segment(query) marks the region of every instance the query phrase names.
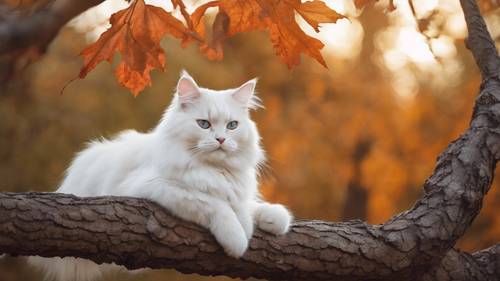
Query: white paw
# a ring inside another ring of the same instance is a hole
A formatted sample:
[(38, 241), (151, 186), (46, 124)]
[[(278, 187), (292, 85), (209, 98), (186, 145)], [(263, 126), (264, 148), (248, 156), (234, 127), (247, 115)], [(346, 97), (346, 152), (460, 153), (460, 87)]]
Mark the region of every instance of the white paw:
[(265, 204), (260, 205), (256, 212), (256, 217), (255, 218), (259, 227), (263, 230), (277, 235), (285, 234), (289, 229), (292, 218), (290, 214), (286, 208), (281, 205), (277, 204), (269, 204), (265, 203)]
[(248, 212), (236, 212), (238, 219), (241, 224), (246, 235), (247, 239), (251, 239), (254, 231), (254, 224), (253, 220), (251, 216)]
[(246, 235), (243, 231), (228, 231), (225, 235), (221, 240), (217, 239), (224, 249), (225, 252), (230, 256), (236, 258), (240, 258), (244, 254), (248, 247), (248, 239)]
[(215, 237), (217, 241), (223, 248), (226, 253), (230, 256), (236, 258), (240, 258), (244, 254), (248, 247), (248, 239), (242, 226), (234, 214), (233, 217), (229, 216), (221, 216), (213, 220), (210, 229), (212, 233)]

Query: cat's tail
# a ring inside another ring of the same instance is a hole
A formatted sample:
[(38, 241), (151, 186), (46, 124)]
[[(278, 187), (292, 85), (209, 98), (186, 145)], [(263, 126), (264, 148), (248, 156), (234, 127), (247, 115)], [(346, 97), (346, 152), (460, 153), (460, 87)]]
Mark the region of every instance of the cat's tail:
[(52, 258), (48, 258), (36, 256), (30, 256), (28, 259), (28, 263), (44, 273), (45, 277), (45, 280), (64, 281), (93, 281), (98, 279), (107, 271), (111, 269), (119, 268), (119, 266), (107, 264), (99, 265), (89, 260), (80, 258), (68, 257), (61, 258), (57, 257)]

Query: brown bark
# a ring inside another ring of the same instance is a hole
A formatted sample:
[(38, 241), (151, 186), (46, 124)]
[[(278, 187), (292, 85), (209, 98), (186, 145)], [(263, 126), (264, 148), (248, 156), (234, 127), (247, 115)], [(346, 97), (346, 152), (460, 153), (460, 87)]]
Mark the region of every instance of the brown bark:
[[(252, 240), (248, 252), (238, 260), (227, 257), (209, 233), (201, 227), (175, 218), (159, 206), (144, 199), (116, 197), (79, 198), (70, 195), (47, 193), (2, 193), (0, 197), (0, 248), (2, 252), (19, 255), (64, 256), (78, 256), (94, 260), (98, 263), (113, 262), (124, 265), (130, 269), (143, 267), (160, 268), (172, 268), (185, 273), (196, 273), (208, 275), (223, 275), (246, 278), (251, 276), (273, 280), (368, 280), (415, 280), (414, 277), (424, 273), (428, 268), (419, 268), (407, 251), (399, 249), (390, 238), (392, 232), (383, 231), (382, 227), (369, 225), (360, 221), (337, 223), (317, 221), (296, 221), (288, 235), (277, 237), (257, 231)], [(478, 253), (473, 256), (453, 250), (448, 253), (439, 266), (432, 271), (436, 275), (449, 272), (462, 274), (460, 278), (451, 279), (423, 279), (428, 280), (497, 280), (499, 253), (497, 244), (496, 251), (484, 250), (488, 253)], [(476, 279), (472, 274), (480, 274)], [(497, 267), (492, 261), (497, 260)], [(465, 262), (471, 266), (465, 267)]]
[(173, 217), (156, 204), (141, 199), (112, 197), (82, 198), (60, 194), (38, 193), (0, 193), (0, 252), (17, 255), (72, 256), (84, 257), (99, 262), (114, 262), (132, 269), (141, 267), (162, 268), (174, 268), (182, 272), (210, 275), (220, 274), (235, 277), (253, 277), (277, 280), (500, 280), (500, 244), (471, 255), (454, 249), (455, 242), (461, 237), (480, 211), (483, 198), (491, 185), (496, 164), (500, 156), (500, 81), (498, 74), (500, 59), (474, 0), (461, 0), (470, 34), (467, 43), (476, 60), (484, 78), (469, 128), (440, 155), (433, 173), (424, 184), (425, 194), (411, 209), (395, 216), (382, 225), (370, 225), (361, 221), (335, 223), (319, 221), (297, 221), (286, 236), (277, 237), (257, 231), (246, 254), (239, 260), (228, 258), (207, 231), (200, 227)]

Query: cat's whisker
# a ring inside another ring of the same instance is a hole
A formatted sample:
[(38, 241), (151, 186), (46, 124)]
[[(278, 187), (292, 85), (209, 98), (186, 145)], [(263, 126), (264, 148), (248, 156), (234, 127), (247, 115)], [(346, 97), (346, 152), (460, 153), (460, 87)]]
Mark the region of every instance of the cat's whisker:
[(190, 149), (191, 153), (194, 155), (195, 155), (199, 154), (203, 152), (203, 149), (199, 148), (201, 147), (195, 146), (191, 148)]

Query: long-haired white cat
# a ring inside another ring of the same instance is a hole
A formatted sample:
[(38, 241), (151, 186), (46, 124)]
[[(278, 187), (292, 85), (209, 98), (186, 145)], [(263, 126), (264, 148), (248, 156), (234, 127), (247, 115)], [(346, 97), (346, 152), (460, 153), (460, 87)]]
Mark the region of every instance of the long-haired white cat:
[[(258, 100), (254, 94), (256, 80), (252, 80), (235, 89), (217, 91), (198, 87), (195, 81), (184, 71), (177, 85), (175, 96), (158, 126), (146, 134), (128, 130), (112, 140), (94, 141), (75, 158), (57, 192), (73, 194), (79, 196), (98, 196), (113, 195), (146, 198), (158, 203), (180, 218), (197, 223), (209, 229), (229, 256), (240, 258), (246, 250), (254, 229), (254, 222), (259, 228), (274, 234), (283, 234), (287, 232), (291, 221), (291, 215), (282, 205), (266, 203), (259, 199), (258, 184), (258, 169), (264, 160), (264, 153), (260, 146), (260, 139), (255, 123), (250, 119), (249, 110), (258, 107)], [(52, 258), (30, 257), (29, 262), (45, 271), (47, 277), (61, 281), (80, 281), (97, 279), (106, 267), (81, 258)]]

